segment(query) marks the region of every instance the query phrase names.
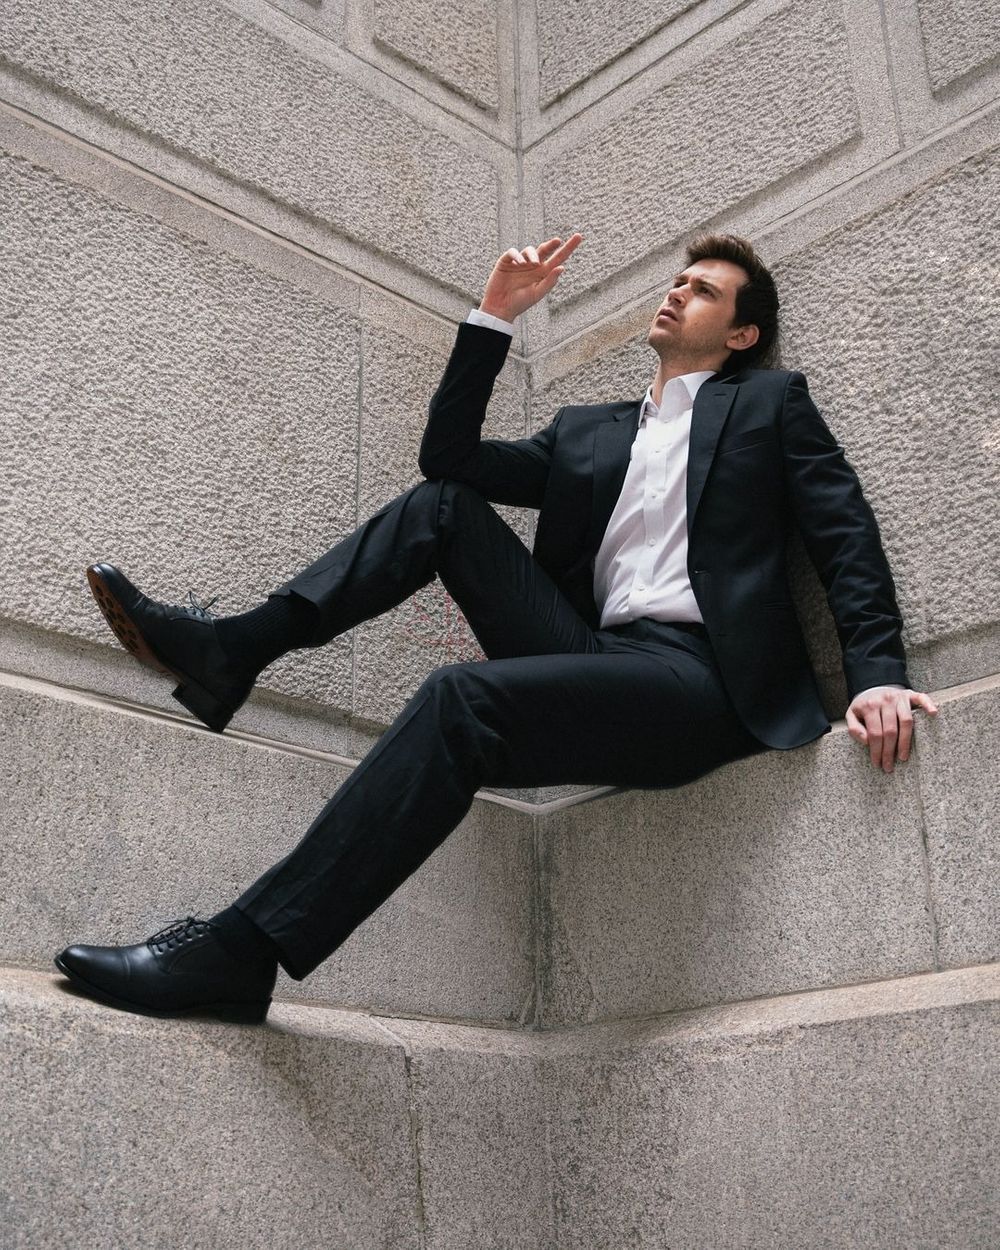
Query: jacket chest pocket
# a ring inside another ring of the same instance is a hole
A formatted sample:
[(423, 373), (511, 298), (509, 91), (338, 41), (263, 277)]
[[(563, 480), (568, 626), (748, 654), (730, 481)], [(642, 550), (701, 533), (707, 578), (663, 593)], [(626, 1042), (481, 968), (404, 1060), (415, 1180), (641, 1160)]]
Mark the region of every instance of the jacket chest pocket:
[(771, 425), (763, 425), (750, 428), (721, 439), (716, 448), (716, 455), (719, 456), (738, 451), (746, 450), (752, 447), (768, 445), (775, 446), (777, 442), (775, 431)]

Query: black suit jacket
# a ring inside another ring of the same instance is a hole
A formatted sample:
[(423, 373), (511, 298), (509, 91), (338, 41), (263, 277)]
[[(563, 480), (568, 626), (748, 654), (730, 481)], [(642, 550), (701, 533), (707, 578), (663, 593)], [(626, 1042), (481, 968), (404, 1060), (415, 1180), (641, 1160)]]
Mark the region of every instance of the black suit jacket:
[[(745, 369), (715, 374), (700, 386), (693, 407), (687, 475), (688, 570), (693, 591), (714, 649), (726, 689), (746, 727), (770, 747), (792, 748), (830, 731), (786, 580), (786, 550), (790, 527), (796, 524), (825, 588), (838, 633), (850, 696), (878, 684), (908, 684), (895, 590), (874, 517), (854, 471), (809, 396), (804, 375), (796, 371)], [(479, 434), (493, 386), (510, 347), (508, 334), (463, 322), (440, 385), (432, 398), (418, 463), (425, 476), (467, 482), (492, 502), (540, 509), (533, 554), (584, 618), (596, 629), (599, 615), (594, 599), (592, 563), (623, 485), (642, 400), (601, 405), (564, 406), (542, 432), (520, 440), (482, 440)]]

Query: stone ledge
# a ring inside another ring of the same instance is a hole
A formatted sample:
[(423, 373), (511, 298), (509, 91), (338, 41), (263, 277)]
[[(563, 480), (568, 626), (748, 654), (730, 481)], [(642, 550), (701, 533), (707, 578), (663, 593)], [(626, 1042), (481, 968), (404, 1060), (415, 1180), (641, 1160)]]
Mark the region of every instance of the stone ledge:
[(997, 756), (1000, 683), (993, 677), (940, 695), (938, 718), (919, 717), (912, 757), (890, 776), (876, 770), (844, 730), (792, 752), (771, 752), (729, 765), (688, 786), (661, 792), (624, 792), (589, 807), (573, 807), (547, 817), (539, 832), (541, 924), (539, 1007), (542, 1026), (625, 1017), (910, 974), (1000, 958), (1000, 902), (994, 822), (1000, 791), (989, 764)]
[[(1000, 677), (940, 694), (941, 721), (920, 724), (915, 758), (888, 778), (841, 731), (799, 750), (739, 761), (675, 791), (618, 793), (584, 805), (577, 794), (539, 805), (481, 797), (464, 823), (410, 880), (304, 983), (285, 983), (282, 993), (339, 1006), (548, 1028), (900, 975), (1000, 958), (992, 830), (983, 820), (982, 746), (995, 729)], [(0, 700), (8, 726), (6, 792), (12, 829), (3, 910), (4, 958), (46, 967), (53, 951), (72, 941), (133, 943), (187, 910), (212, 914), (290, 848), (342, 778), (349, 760), (244, 735), (215, 736), (183, 719), (9, 676), (0, 681)]]
[[(94, 698), (51, 697), (43, 683), (24, 682), (20, 688), (0, 683), (0, 709), (6, 748), (0, 770), (6, 802), (8, 835), (0, 897), (0, 959), (46, 967), (55, 951), (71, 943), (124, 944), (140, 941), (179, 914), (213, 914), (292, 848), (347, 772), (320, 752), (293, 752), (209, 732), (180, 719), (111, 707)], [(383, 1010), (513, 1023), (531, 1021), (535, 1004), (535, 891), (533, 817), (509, 807), (477, 802), (466, 819), (401, 888), (302, 984), (283, 979), (283, 993), (348, 1007), (377, 1005)]]
[(263, 1028), (149, 1019), (108, 1009), (66, 990), (60, 977), (0, 968), (0, 1066), (8, 1093), (0, 1140), (9, 1248), (132, 1245), (140, 1228), (144, 1250), (215, 1239), (220, 1226), (249, 1250), (326, 1245), (444, 1250), (551, 1246), (591, 1250), (734, 1247), (744, 1250), (792, 1250), (805, 1244), (846, 1250), (985, 1245), (1000, 1213), (994, 1175), (1000, 1016), (1000, 966), (993, 965), (664, 1016), (623, 1026), (592, 1026), (545, 1034), (387, 1018), (279, 1002)]

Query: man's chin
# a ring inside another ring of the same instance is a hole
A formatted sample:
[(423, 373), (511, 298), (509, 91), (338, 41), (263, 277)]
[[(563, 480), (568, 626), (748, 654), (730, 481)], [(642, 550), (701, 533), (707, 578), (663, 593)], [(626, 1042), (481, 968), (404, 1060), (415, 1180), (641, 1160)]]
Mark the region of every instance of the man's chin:
[(648, 345), (660, 355), (676, 350), (676, 341), (670, 333), (662, 327), (654, 325), (649, 331), (647, 338)]

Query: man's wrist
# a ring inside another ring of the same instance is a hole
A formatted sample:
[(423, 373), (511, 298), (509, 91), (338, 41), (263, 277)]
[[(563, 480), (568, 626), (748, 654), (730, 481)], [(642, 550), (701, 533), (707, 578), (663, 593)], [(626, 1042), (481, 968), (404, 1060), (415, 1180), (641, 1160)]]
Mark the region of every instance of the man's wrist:
[(486, 327), (513, 336), (514, 332), (514, 326), (513, 322), (481, 309), (472, 309), (466, 319), (470, 323)]
[(876, 689), (880, 689), (887, 688), (903, 690), (909, 689), (906, 686), (898, 683), (890, 683), (881, 683), (876, 686), (871, 686), (857, 692), (854, 698), (858, 698)]

